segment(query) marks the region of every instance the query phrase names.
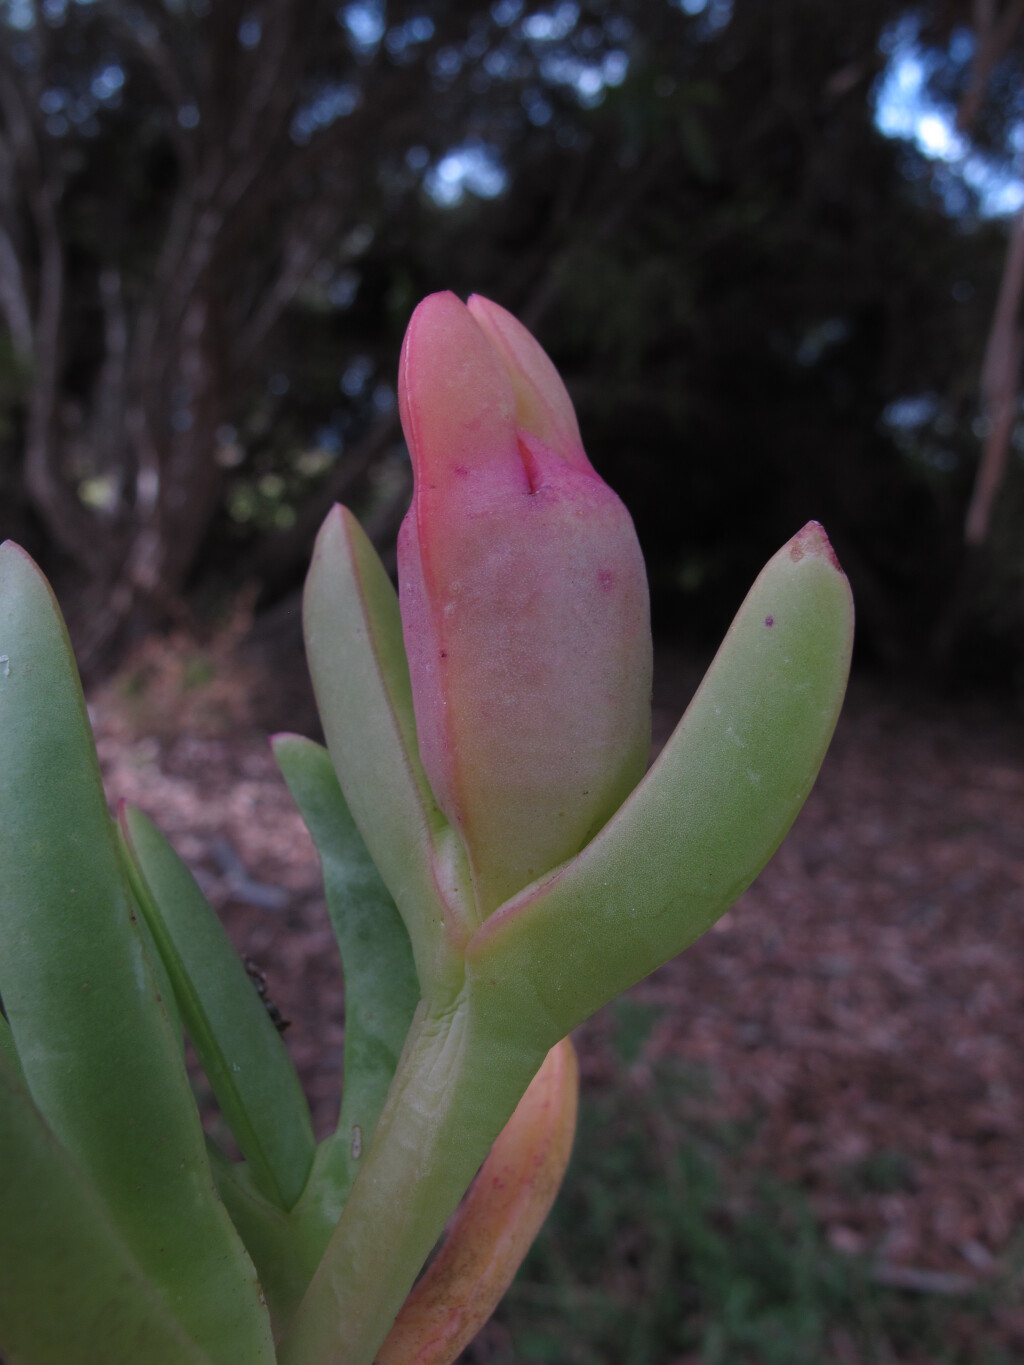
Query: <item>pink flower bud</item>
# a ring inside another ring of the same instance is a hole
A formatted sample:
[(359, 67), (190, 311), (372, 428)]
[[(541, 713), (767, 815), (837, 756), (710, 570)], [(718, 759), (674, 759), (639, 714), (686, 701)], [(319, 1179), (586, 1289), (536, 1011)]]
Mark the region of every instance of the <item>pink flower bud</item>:
[(592, 468), (583, 450), (571, 400), (551, 361), (527, 330), (501, 307), (476, 296), (466, 305), (449, 293), (430, 296), (417, 307), (406, 333), (400, 366), (399, 403), (415, 477), (413, 501), (399, 536), (400, 603), (421, 759), (438, 803), (465, 843), (481, 917), (542, 874), (578, 852), (609, 819), (643, 774), (649, 748), (652, 657), (647, 586), (642, 556), (629, 513)]

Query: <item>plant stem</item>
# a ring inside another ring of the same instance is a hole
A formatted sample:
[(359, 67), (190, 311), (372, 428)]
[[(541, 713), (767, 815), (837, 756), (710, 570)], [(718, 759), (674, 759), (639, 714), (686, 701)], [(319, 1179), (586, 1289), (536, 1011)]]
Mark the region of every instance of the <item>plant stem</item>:
[(514, 1045), (480, 1023), (480, 1013), (463, 992), (445, 1010), (419, 1008), (370, 1149), (324, 1256), (279, 1352), (280, 1365), (372, 1365), (373, 1358), (446, 1222), (545, 1056), (546, 1047)]

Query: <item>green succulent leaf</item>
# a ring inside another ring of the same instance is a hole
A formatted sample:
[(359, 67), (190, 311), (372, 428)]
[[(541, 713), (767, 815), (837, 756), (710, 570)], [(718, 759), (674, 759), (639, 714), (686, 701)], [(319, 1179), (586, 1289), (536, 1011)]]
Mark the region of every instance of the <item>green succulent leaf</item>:
[(20, 1061), (14, 1040), (12, 1031), (5, 1017), (0, 1014), (0, 1054), (6, 1061), (16, 1075), (23, 1078)]
[[(751, 591), (697, 697), (662, 757), (610, 822), (579, 855), (499, 908), (467, 943), (465, 988), (445, 1007), (419, 1009), (372, 1143), (327, 1249), (280, 1349), (281, 1365), (328, 1365), (342, 1354), (349, 1365), (369, 1365), (440, 1230), (550, 1046), (608, 999), (679, 952), (726, 909), (772, 855), (811, 787), (835, 724), (849, 665), (852, 623), (849, 589), (819, 528), (809, 527), (771, 561)], [(424, 1178), (409, 1185), (409, 1152)]]
[(106, 1206), (47, 1126), (6, 1056), (0, 1053), (0, 1344), (10, 1365), (212, 1365), (213, 1358), (195, 1343), (114, 1225)]
[(419, 1007), (373, 1140), (336, 1227), (291, 1326), (279, 1345), (280, 1365), (369, 1365), (448, 1219), (543, 1060), (544, 1054), (519, 1043), (514, 1026), (504, 1028), (505, 1040), (485, 1035), (477, 1026), (470, 1003), (463, 997), (438, 1015)]
[(315, 1152), (310, 1112), (300, 1082), (284, 1044), (216, 914), (192, 874), (165, 837), (141, 811), (123, 806), (118, 814), (133, 889), (169, 978), (184, 1024), (221, 1109), (259, 1188), (281, 1208), (291, 1209), (304, 1188)]
[(289, 1212), (267, 1199), (256, 1185), (248, 1166), (231, 1160), (211, 1140), (208, 1144), (208, 1155), (218, 1191), (259, 1273), (261, 1287), (270, 1312), (276, 1340), (285, 1333), (306, 1290), (331, 1232), (331, 1227), (316, 1224), (313, 1218), (304, 1215), (303, 1200)]
[(308, 1197), (321, 1201), (334, 1222), (340, 1213), (363, 1152), (368, 1149), (420, 996), (407, 930), (353, 820), (325, 748), (305, 738), (284, 735), (274, 741), (275, 757), (317, 848), (322, 864), (328, 909), (341, 954), (345, 981), (345, 1033), (344, 1080), (341, 1111), (336, 1136), (321, 1147)]
[(820, 527), (813, 522), (775, 555), (753, 585), (694, 699), (656, 763), (609, 823), (578, 856), (504, 905), (479, 930), (466, 950), (471, 997), (482, 1015), (514, 1022), (521, 1035), (550, 1046), (602, 1005), (684, 949), (726, 911), (772, 856), (811, 790), (837, 720), (847, 680), (852, 642), (853, 612), (849, 586)]
[(457, 949), (475, 926), (464, 919), (473, 902), (462, 843), (447, 824), (432, 795), (418, 755), (409, 676), (396, 593), (371, 543), (347, 509), (335, 506), (319, 532), (305, 590), (304, 623), (308, 659), (327, 746), (352, 816), (406, 924), (423, 991), (451, 998), (461, 974)]
[[(119, 1236), (177, 1315), (184, 1330), (215, 1365), (270, 1365), (274, 1358), (269, 1322), (253, 1267), (214, 1189), (199, 1120), (174, 1027), (162, 1003), (123, 873), (75, 664), (59, 609), (43, 576), (25, 553), (9, 542), (0, 547), (0, 853), (0, 990), (28, 1091), (48, 1126), (94, 1189)], [(18, 1181), (17, 1169), (6, 1168), (4, 1178)]]

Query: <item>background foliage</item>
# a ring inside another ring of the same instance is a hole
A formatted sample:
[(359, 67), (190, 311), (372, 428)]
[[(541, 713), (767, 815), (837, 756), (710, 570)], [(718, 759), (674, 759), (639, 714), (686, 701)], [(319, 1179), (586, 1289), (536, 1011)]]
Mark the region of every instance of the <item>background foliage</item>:
[[(0, 534), (21, 538), (57, 581), (87, 666), (107, 663), (138, 633), (246, 585), (264, 607), (289, 599), (301, 580), (315, 528), (334, 497), (350, 501), (386, 548), (408, 501), (409, 475), (394, 405), (394, 363), (408, 314), (422, 293), (444, 287), (494, 296), (534, 327), (568, 378), (592, 460), (631, 505), (649, 560), (659, 629), (718, 633), (759, 565), (808, 517), (823, 520), (855, 585), (861, 658), (1019, 684), (1024, 619), (1023, 476), (1019, 428), (984, 545), (965, 550), (963, 524), (990, 416), (980, 395), (983, 360), (1004, 267), (1022, 123), (1020, 6), (869, 0), (851, 8), (794, 0), (495, 0), (331, 0), (4, 0), (0, 5), (0, 429)], [(917, 72), (919, 108), (936, 110), (944, 145), (885, 126), (886, 92)]]

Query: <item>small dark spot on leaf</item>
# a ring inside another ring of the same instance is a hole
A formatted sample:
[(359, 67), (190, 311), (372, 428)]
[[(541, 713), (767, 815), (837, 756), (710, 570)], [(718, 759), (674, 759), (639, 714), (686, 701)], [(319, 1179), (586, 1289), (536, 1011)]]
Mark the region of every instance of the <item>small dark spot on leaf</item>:
[(771, 628), (774, 624), (774, 618), (771, 614), (765, 617), (765, 626)]
[(256, 962), (249, 958), (244, 958), (243, 961), (246, 971), (277, 1031), (282, 1035), (291, 1025), (291, 1021), (284, 1019), (279, 1009), (269, 995), (265, 975)]

